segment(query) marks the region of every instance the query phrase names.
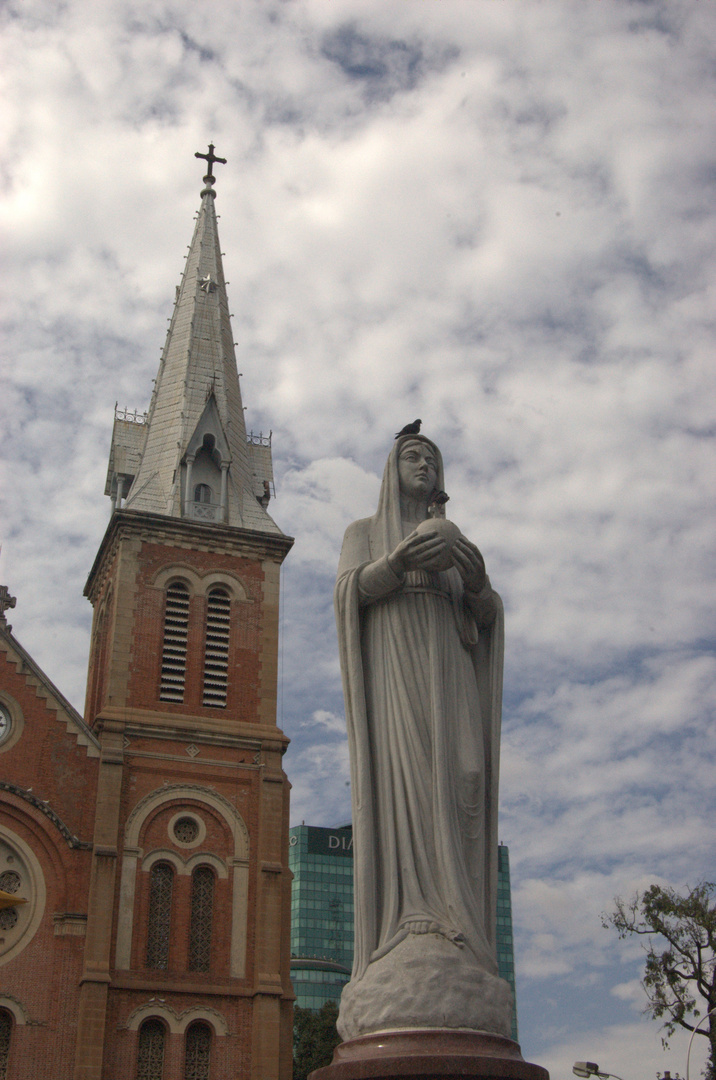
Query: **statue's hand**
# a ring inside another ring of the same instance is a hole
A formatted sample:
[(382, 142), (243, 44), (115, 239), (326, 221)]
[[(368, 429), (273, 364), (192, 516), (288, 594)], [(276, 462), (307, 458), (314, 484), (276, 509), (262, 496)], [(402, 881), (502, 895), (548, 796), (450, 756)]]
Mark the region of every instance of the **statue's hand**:
[(461, 535), (455, 542), (452, 549), (453, 561), (463, 580), (465, 586), (472, 592), (481, 592), (486, 582), (486, 574), (484, 560), (478, 548), (471, 542)]
[(388, 557), (388, 562), (394, 573), (401, 577), (406, 571), (422, 569), (429, 570), (434, 569), (439, 562), (446, 547), (445, 540), (435, 533), (429, 532), (419, 533), (413, 532), (400, 543)]

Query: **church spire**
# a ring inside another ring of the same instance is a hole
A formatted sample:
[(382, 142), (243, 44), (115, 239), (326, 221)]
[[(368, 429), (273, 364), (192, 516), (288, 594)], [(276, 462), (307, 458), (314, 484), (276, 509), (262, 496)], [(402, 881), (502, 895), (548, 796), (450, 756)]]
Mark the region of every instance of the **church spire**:
[(217, 228), (213, 165), (226, 160), (215, 156), (212, 143), (207, 154), (195, 154), (208, 162), (196, 225), (174, 307), (148, 414), (116, 413), (106, 492), (113, 496), (115, 507), (281, 534), (265, 509), (272, 487), (270, 437), (247, 437)]

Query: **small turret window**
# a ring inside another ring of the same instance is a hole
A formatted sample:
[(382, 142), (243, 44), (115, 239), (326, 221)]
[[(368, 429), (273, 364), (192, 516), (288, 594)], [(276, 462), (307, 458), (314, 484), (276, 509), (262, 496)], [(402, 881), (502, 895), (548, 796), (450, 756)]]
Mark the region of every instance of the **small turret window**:
[(208, 595), (204, 673), (203, 705), (216, 708), (225, 708), (227, 701), (231, 601), (227, 591), (222, 588), (213, 588)]
[(162, 701), (180, 703), (184, 701), (189, 610), (189, 590), (182, 582), (175, 582), (167, 588), (166, 599), (160, 692), (159, 696)]
[(212, 488), (207, 484), (201, 483), (196, 485), (194, 495), (195, 502), (209, 504), (212, 502)]

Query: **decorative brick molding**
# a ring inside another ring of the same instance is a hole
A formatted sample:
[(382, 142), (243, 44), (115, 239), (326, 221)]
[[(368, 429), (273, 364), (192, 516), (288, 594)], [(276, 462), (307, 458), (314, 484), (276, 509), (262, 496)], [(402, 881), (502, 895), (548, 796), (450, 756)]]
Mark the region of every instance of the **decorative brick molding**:
[(30, 1018), (28, 1012), (22, 1003), (12, 995), (0, 994), (0, 1008), (4, 1008), (11, 1013), (15, 1021), (19, 1025), (32, 1024), (33, 1022)]
[(228, 1025), (224, 1017), (216, 1010), (204, 1007), (192, 1007), (177, 1013), (171, 1006), (154, 999), (134, 1009), (123, 1028), (133, 1031), (137, 1031), (145, 1019), (156, 1017), (162, 1019), (166, 1022), (171, 1034), (183, 1034), (191, 1023), (198, 1020), (204, 1020), (212, 1027), (214, 1034), (221, 1037), (229, 1035)]
[(163, 568), (157, 572), (151, 582), (152, 587), (163, 589), (174, 580), (183, 580), (188, 587), (191, 595), (205, 595), (212, 586), (222, 585), (230, 592), (232, 599), (242, 602), (252, 603), (252, 599), (247, 593), (246, 587), (239, 576), (227, 570), (219, 571), (206, 571), (200, 574), (186, 563), (177, 561)]
[(5, 781), (0, 781), (0, 791), (5, 791), (23, 800), (38, 810), (48, 819), (61, 835), (70, 848), (92, 851), (93, 843), (86, 841), (82, 841), (72, 834), (65, 824), (46, 801), (42, 800), (31, 792), (15, 784)]
[[(144, 857), (138, 845), (142, 827), (147, 820), (169, 802), (203, 803), (218, 813), (230, 829), (234, 843), (234, 852), (232, 860), (232, 918), (230, 972), (232, 977), (243, 978), (246, 970), (248, 911), (249, 836), (245, 822), (236, 807), (220, 794), (200, 785), (182, 784), (169, 784), (147, 794), (134, 808), (128, 817), (125, 828), (125, 842), (120, 883), (120, 902), (115, 955), (115, 964), (118, 970), (130, 970), (138, 861)], [(148, 853), (140, 868), (146, 870), (157, 861), (163, 860), (171, 862), (180, 874), (190, 874), (196, 865), (204, 863), (213, 867), (221, 878), (229, 875), (222, 859), (205, 853), (197, 853), (185, 860), (177, 852), (156, 850)]]

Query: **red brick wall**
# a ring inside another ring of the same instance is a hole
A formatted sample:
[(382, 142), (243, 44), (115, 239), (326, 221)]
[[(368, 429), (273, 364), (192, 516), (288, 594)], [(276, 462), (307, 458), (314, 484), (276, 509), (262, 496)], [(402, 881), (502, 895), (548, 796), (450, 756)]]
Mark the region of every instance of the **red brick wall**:
[(32, 787), (35, 795), (49, 803), (73, 834), (85, 840), (92, 840), (92, 822), (97, 772), (97, 760), (88, 757), (86, 747), (78, 745), (75, 734), (67, 729), (64, 713), (48, 707), (44, 698), (38, 697), (32, 677), (17, 671), (17, 660), (4, 652), (0, 657), (0, 686), (12, 695), (21, 706), (25, 721), (22, 739), (0, 755), (0, 777), (24, 788)]
[[(158, 807), (145, 821), (138, 842), (143, 857), (156, 850), (170, 850), (184, 860), (198, 850), (218, 856), (229, 873), (215, 878), (211, 971), (187, 972), (191, 898), (191, 874), (174, 875), (171, 944), (167, 971), (150, 971), (145, 967), (150, 874), (137, 865), (130, 971), (110, 969), (102, 1080), (130, 1080), (135, 1075), (138, 1036), (135, 1010), (161, 998), (175, 1019), (188, 1008), (204, 1008), (209, 1019), (218, 1014), (212, 1052), (212, 1080), (249, 1076), (256, 1029), (257, 925), (269, 934), (274, 947), (263, 948), (264, 963), (288, 932), (288, 911), (258, 911), (257, 904), (266, 891), (281, 893), (276, 862), (286, 863), (288, 786), (280, 783), (280, 735), (273, 726), (271, 689), (277, 650), (276, 576), (272, 585), (274, 600), (266, 599), (262, 560), (123, 537), (97, 568), (94, 621), (88, 674), (87, 717), (101, 733), (115, 732), (112, 753), (120, 756), (121, 780), (113, 807), (97, 801), (98, 758), (90, 756), (11, 664), (0, 662), (0, 682), (23, 706), (26, 732), (19, 744), (0, 757), (0, 775), (45, 798), (74, 835), (87, 843), (99, 825), (104, 862), (109, 864), (117, 814), (117, 873), (100, 908), (111, 925), (110, 964), (115, 964), (125, 826), (133, 810), (147, 796), (176, 783), (210, 790), (237, 809), (249, 833), (246, 969), (244, 979), (229, 976), (234, 839), (225, 819), (201, 799), (174, 799)], [(20, 799), (0, 792), (3, 819), (24, 838), (41, 863), (48, 891), (45, 915), (36, 936), (18, 957), (0, 968), (0, 993), (12, 993), (26, 1008), (33, 1023), (14, 1028), (12, 1080), (51, 1075), (56, 1080), (72, 1078), (85, 937), (55, 934), (54, 913), (87, 912), (92, 853), (71, 848), (42, 813)], [(200, 578), (220, 571), (240, 580), (248, 600), (233, 599), (227, 708), (208, 708), (201, 705), (206, 611), (206, 595), (191, 595), (186, 696), (181, 706), (158, 701), (166, 588), (153, 584), (163, 569), (184, 566)], [(187, 850), (169, 835), (168, 823), (179, 809), (195, 809), (208, 828), (198, 849)], [(167, 1033), (165, 1076), (183, 1075), (184, 1034)], [(265, 778), (276, 773), (269, 798)], [(198, 728), (187, 727), (188, 717), (196, 717)], [(186, 754), (193, 740), (199, 753)], [(257, 738), (262, 725), (267, 741)], [(229, 1034), (219, 1034), (225, 1020)], [(261, 868), (270, 862), (270, 876)]]
[[(45, 912), (36, 933), (16, 956), (0, 966), (0, 993), (14, 998), (24, 1009), (30, 1022), (13, 1026), (9, 1075), (15, 1080), (32, 1080), (49, 1075), (61, 1080), (72, 1077), (79, 982), (82, 970), (84, 937), (66, 933), (56, 934), (54, 914), (86, 913), (91, 852), (71, 847), (50, 816), (15, 793), (0, 790), (0, 824), (25, 841), (39, 863), (46, 890)], [(4, 653), (0, 658), (0, 687), (12, 695), (22, 709), (24, 727), (21, 739), (0, 755), (0, 777), (22, 789), (56, 813), (72, 834), (84, 842), (92, 839), (92, 815), (96, 790), (97, 758), (88, 757), (86, 747), (78, 745), (75, 733), (67, 730), (65, 718), (38, 696), (32, 678), (18, 672), (15, 658)], [(82, 929), (82, 922), (58, 922), (57, 930)]]
[[(256, 722), (258, 707), (263, 570), (258, 560), (200, 551), (192, 551), (144, 542), (142, 547), (138, 577), (128, 701), (131, 706), (187, 715), (228, 715), (245, 721)], [(177, 578), (181, 577), (181, 566), (188, 567), (199, 575), (222, 571), (239, 577), (246, 592), (248, 602), (232, 600), (232, 630), (230, 642), (227, 709), (206, 708), (202, 704), (202, 696), (206, 615), (206, 595), (192, 595), (190, 602), (185, 700), (182, 705), (160, 702), (159, 695), (166, 590), (152, 584), (159, 571), (177, 565)]]
[[(244, 996), (223, 1001), (220, 1009), (228, 1024), (228, 1035), (213, 1034), (211, 1053), (211, 1080), (243, 1080), (250, 1076), (251, 1001)], [(133, 1080), (136, 1074), (138, 1041), (138, 1031), (126, 1028), (126, 1018), (131, 1011), (130, 1002), (118, 992), (110, 1004), (108, 1028), (116, 1033), (111, 1051), (106, 1054), (102, 1080)], [(166, 1028), (164, 1074), (168, 1078), (182, 1078), (184, 1073), (185, 1033), (173, 1034)], [(217, 1007), (214, 998), (201, 999), (194, 994), (176, 998), (174, 1002), (179, 1013), (198, 1004), (210, 1009)]]

